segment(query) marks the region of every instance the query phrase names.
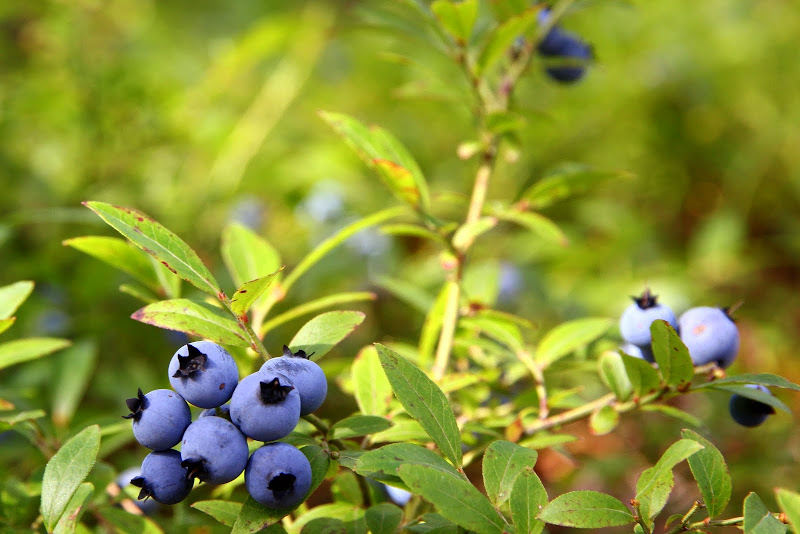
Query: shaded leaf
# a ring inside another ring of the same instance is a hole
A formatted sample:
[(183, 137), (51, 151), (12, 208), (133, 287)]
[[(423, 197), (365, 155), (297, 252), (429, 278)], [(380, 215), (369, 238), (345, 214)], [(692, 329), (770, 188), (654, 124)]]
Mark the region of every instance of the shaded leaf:
[(134, 515), (120, 508), (109, 507), (108, 506), (98, 508), (97, 512), (106, 523), (112, 527), (115, 534), (163, 534), (164, 531), (151, 519), (143, 516)]
[(491, 68), (500, 60), (509, 53), (509, 51), (516, 39), (523, 35), (536, 24), (537, 9), (529, 9), (524, 12), (509, 18), (493, 30), (491, 35), (487, 43), (479, 55), (476, 65), (476, 74), (480, 74)]
[(76, 343), (58, 356), (58, 369), (54, 383), (51, 387), (52, 401), (52, 408), (51, 412), (53, 421), (58, 425), (65, 426), (72, 418), (82, 398), (95, 367), (97, 356), (97, 344), (92, 340), (84, 340)]
[(396, 297), (423, 314), (428, 313), (434, 302), (434, 298), (423, 289), (416, 284), (401, 279), (393, 278), (386, 276), (378, 276), (374, 283), (378, 286), (384, 289)]
[(372, 292), (346, 292), (335, 294), (305, 302), (286, 311), (265, 322), (260, 329), (260, 336), (263, 338), (265, 334), (283, 324), (300, 317), (314, 313), (341, 304), (374, 300), (378, 297)]
[(385, 430), (393, 426), (392, 422), (384, 417), (372, 415), (356, 415), (340, 420), (331, 427), (334, 439), (343, 439), (368, 435)]
[(221, 254), (228, 271), (237, 287), (241, 287), (246, 282), (261, 278), (277, 271), (281, 266), (280, 254), (270, 243), (247, 227), (239, 223), (231, 223), (222, 231)]
[(661, 383), (661, 379), (657, 370), (648, 362), (640, 358), (633, 357), (626, 354), (622, 354), (622, 360), (625, 366), (627, 375), (629, 378), (636, 397), (640, 397), (656, 391), (659, 387)]
[(702, 443), (689, 439), (681, 439), (669, 447), (658, 461), (655, 466), (645, 470), (638, 479), (636, 489), (636, 498), (640, 503), (640, 509), (642, 516), (649, 520), (656, 516), (664, 507), (674, 484), (672, 470), (677, 464), (703, 448)]
[(290, 533), (294, 534), (302, 532), (334, 532), (344, 534), (367, 534), (366, 530), (365, 511), (349, 503), (340, 502), (317, 506), (301, 515), (290, 527)]
[(384, 415), (388, 414), (392, 393), (391, 386), (382, 368), (376, 349), (372, 346), (368, 346), (359, 351), (351, 367), (352, 379), (355, 398), (361, 412), (366, 415)]
[(239, 325), (226, 311), (205, 302), (186, 299), (173, 299), (155, 302), (136, 311), (130, 316), (135, 320), (161, 328), (179, 331), (225, 345), (248, 346), (250, 345)]
[(605, 318), (585, 318), (562, 323), (546, 333), (536, 349), (535, 360), (544, 368), (561, 358), (586, 345), (603, 335), (611, 326), (613, 320)]
[(207, 500), (193, 503), (191, 507), (195, 508), (209, 515), (225, 526), (233, 526), (242, 508), (242, 503), (220, 500)]
[(694, 375), (694, 366), (688, 351), (675, 330), (664, 320), (655, 320), (650, 325), (653, 353), (660, 372), (666, 383), (673, 386), (679, 386), (691, 382)]
[(71, 344), (69, 340), (56, 338), (24, 338), (0, 344), (0, 370), (16, 364), (40, 358), (67, 347)]
[(771, 514), (757, 494), (751, 491), (745, 499), (744, 504), (744, 516), (743, 529), (745, 534), (785, 534), (787, 527), (783, 523)]
[(0, 335), (4, 332), (14, 324), (16, 320), (16, 317), (11, 317), (4, 319), (0, 319)]
[(518, 533), (538, 534), (543, 530), (545, 523), (537, 518), (543, 507), (547, 505), (548, 499), (547, 493), (541, 481), (532, 468), (525, 468), (514, 481), (511, 491), (509, 502), (514, 525)]
[(387, 503), (381, 503), (370, 507), (366, 510), (365, 517), (368, 529), (374, 534), (390, 534), (396, 531), (403, 519), (403, 511), (395, 505)]
[(7, 319), (11, 317), (21, 305), (29, 296), (33, 290), (35, 284), (31, 281), (20, 281), (0, 287), (0, 319)]
[(724, 458), (720, 451), (709, 441), (691, 430), (684, 429), (681, 434), (683, 438), (693, 440), (703, 445), (703, 449), (688, 457), (687, 461), (700, 490), (705, 505), (710, 518), (714, 518), (724, 511), (731, 497), (732, 487), (731, 478)]
[(313, 353), (313, 360), (317, 360), (326, 354), (336, 345), (353, 332), (357, 326), (361, 324), (365, 317), (365, 313), (354, 311), (332, 311), (318, 315), (303, 325), (288, 345), (295, 352), (302, 349), (308, 354)]
[(702, 426), (702, 421), (697, 417), (685, 411), (670, 405), (658, 404), (649, 404), (641, 407), (640, 409), (644, 411), (661, 413), (662, 414), (674, 418), (691, 426), (696, 427)]
[(459, 291), (458, 283), (454, 281), (448, 280), (444, 284), (436, 299), (427, 311), (426, 317), (422, 327), (419, 344), (419, 364), (426, 367), (430, 364), (444, 319), (444, 312), (448, 302), (454, 295), (457, 296)]
[(790, 408), (776, 397), (770, 394), (754, 388), (749, 388), (744, 385), (727, 383), (729, 384), (716, 384), (708, 389), (734, 394), (752, 399), (771, 406), (776, 409), (787, 413), (791, 413)]
[(53, 534), (66, 534), (75, 532), (76, 527), (82, 515), (85, 510), (85, 506), (94, 492), (94, 485), (88, 482), (83, 482), (75, 492), (65, 508), (64, 512), (53, 530)]
[(454, 414), (445, 395), (427, 375), (394, 351), (378, 343), (376, 347), (381, 363), (395, 395), (409, 414), (416, 419), (439, 447), (443, 454), (460, 468), (462, 456), (460, 434)]
[(496, 226), (498, 221), (495, 217), (481, 217), (475, 221), (466, 223), (460, 226), (453, 235), (452, 242), (454, 248), (461, 253), (465, 252), (475, 240), (479, 236), (487, 232)]
[(543, 509), (538, 518), (546, 523), (578, 528), (599, 528), (626, 525), (634, 522), (634, 517), (624, 504), (617, 499), (609, 495), (595, 491), (587, 490), (579, 490), (560, 495), (552, 501)]
[(157, 276), (149, 260), (148, 256), (124, 239), (104, 236), (83, 236), (64, 240), (62, 244), (76, 249), (102, 261), (107, 264), (128, 274), (151, 290), (157, 292), (161, 287)]
[(607, 434), (614, 430), (618, 424), (620, 417), (618, 412), (613, 407), (606, 405), (593, 412), (589, 421), (591, 432), (595, 435), (599, 436)]
[(396, 470), (402, 465), (424, 465), (440, 471), (444, 474), (455, 479), (461, 479), (459, 472), (450, 464), (432, 451), (421, 446), (409, 443), (395, 443), (366, 452), (358, 457), (355, 471), (359, 474), (380, 481), (393, 483), (402, 482)]
[(757, 384), (772, 387), (791, 389), (796, 391), (800, 391), (800, 385), (793, 383), (786, 379), (780, 376), (768, 373), (748, 373), (730, 376), (694, 386), (693, 389), (723, 385), (750, 384)]
[(463, 44), (468, 42), (478, 14), (478, 0), (462, 0), (457, 2), (452, 0), (435, 0), (431, 5), (431, 9), (444, 27), (458, 42)]
[(777, 502), (796, 532), (800, 529), (800, 493), (799, 493), (782, 488), (776, 488), (776, 494)]
[(599, 171), (583, 165), (573, 163), (564, 165), (546, 175), (523, 193), (522, 197), (533, 209), (542, 209), (571, 196), (585, 192), (592, 186), (601, 181), (611, 178), (633, 176), (628, 173), (615, 171)]
[(511, 222), (523, 227), (537, 235), (541, 238), (550, 243), (562, 246), (568, 245), (569, 241), (565, 234), (557, 224), (545, 216), (537, 212), (523, 211), (516, 209), (510, 208), (508, 209), (492, 209), (491, 213), (498, 218), (506, 221)]
[(527, 448), (508, 441), (498, 440), (490, 444), (484, 454), (482, 465), (483, 480), (487, 495), (497, 508), (509, 499), (511, 489), (517, 477), (527, 468), (533, 468), (538, 456), (536, 451)]
[(35, 420), (46, 416), (46, 412), (42, 410), (30, 410), (7, 414), (0, 416), (0, 431), (4, 431), (21, 422)]
[(615, 395), (619, 401), (624, 401), (628, 399), (634, 390), (631, 381), (628, 376), (622, 357), (619, 353), (612, 351), (606, 351), (600, 356), (599, 363), (599, 368), (601, 377), (608, 387)]

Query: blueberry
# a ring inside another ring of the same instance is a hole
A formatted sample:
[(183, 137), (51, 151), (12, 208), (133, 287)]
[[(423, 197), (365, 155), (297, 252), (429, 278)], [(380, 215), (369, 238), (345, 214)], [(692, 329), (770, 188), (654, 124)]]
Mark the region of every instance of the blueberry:
[(284, 437), (291, 433), (299, 421), (301, 403), (299, 394), (289, 379), (277, 373), (268, 374), (260, 371), (244, 378), (237, 387), (231, 400), (230, 407), (231, 421), (248, 437), (261, 441), (273, 441)]
[(625, 341), (641, 348), (645, 347), (650, 348), (651, 339), (650, 326), (652, 322), (659, 319), (666, 321), (674, 328), (678, 329), (678, 321), (670, 308), (657, 302), (657, 296), (650, 293), (649, 289), (645, 289), (640, 297), (632, 297), (634, 303), (624, 310), (619, 322), (620, 333)]
[(182, 465), (188, 468), (189, 475), (209, 484), (220, 484), (228, 482), (239, 476), (246, 466), (249, 452), (246, 439), (238, 429), (229, 421), (221, 417), (200, 417), (188, 427), (183, 437), (181, 451)]
[(716, 362), (720, 367), (725, 368), (731, 365), (737, 356), (739, 345), (739, 333), (736, 325), (724, 309), (712, 307), (697, 307), (688, 310), (682, 314), (679, 320), (680, 334), (682, 341), (686, 345), (695, 366)]
[(213, 408), (228, 402), (237, 384), (239, 377), (237, 365), (229, 353), (223, 348), (215, 343), (207, 341), (200, 341), (191, 343), (180, 348), (173, 356), (168, 367), (169, 381), (173, 388), (178, 392), (190, 403), (202, 408)]
[[(130, 485), (132, 479), (141, 476), (142, 471), (140, 466), (136, 466), (124, 470), (116, 477), (115, 481), (117, 485), (121, 490)], [(154, 499), (146, 499), (139, 501), (131, 501), (140, 511), (146, 515), (151, 515), (157, 511), (160, 503)], [(123, 508), (126, 508), (126, 504), (123, 503)]]
[(292, 445), (280, 442), (265, 445), (253, 452), (245, 470), (245, 484), (248, 491), (254, 500), (267, 507), (275, 509), (280, 508), (291, 508), (301, 503), (304, 499), (311, 486), (312, 478), (311, 466), (304, 454)]
[(178, 393), (168, 389), (160, 389), (149, 392), (145, 396), (139, 388), (136, 398), (127, 399), (126, 403), (131, 413), (122, 417), (133, 420), (132, 425), (135, 438), (141, 445), (157, 451), (169, 449), (179, 443), (184, 432), (191, 422), (191, 415), (188, 404)]
[[(547, 74), (556, 81), (563, 83), (572, 83), (582, 78), (585, 72), (585, 65), (593, 59), (592, 47), (573, 34), (565, 31), (557, 26), (553, 26), (537, 46), (538, 53), (546, 58), (557, 60), (557, 64), (549, 63), (545, 69)], [(549, 18), (549, 9), (544, 9), (539, 12), (537, 19), (540, 25), (545, 24)]]
[(393, 487), (388, 485), (384, 485), (387, 494), (390, 500), (399, 506), (405, 506), (413, 496), (410, 492), (402, 489)]
[[(732, 418), (739, 424), (746, 427), (755, 427), (761, 425), (770, 415), (775, 413), (774, 408), (768, 404), (736, 394), (733, 394), (730, 400), (729, 409)], [(745, 387), (756, 389), (768, 394), (772, 394), (767, 387), (761, 385), (749, 384)]]
[(287, 377), (298, 391), (301, 403), (300, 415), (306, 415), (315, 411), (322, 405), (327, 393), (327, 383), (325, 375), (319, 365), (309, 359), (311, 355), (307, 355), (302, 349), (294, 353), (284, 344), (282, 357), (272, 358), (263, 364), (260, 371), (267, 374), (278, 373)]
[(635, 345), (631, 343), (626, 343), (619, 348), (626, 354), (638, 358), (643, 359), (651, 363), (655, 362), (654, 354), (650, 345), (640, 346)]
[(155, 451), (149, 454), (144, 460), (141, 467), (141, 475), (131, 479), (131, 484), (141, 489), (138, 499), (152, 498), (163, 504), (175, 504), (185, 499), (192, 488), (193, 483), (186, 468), (181, 465), (181, 454), (177, 451), (170, 449), (162, 451)]

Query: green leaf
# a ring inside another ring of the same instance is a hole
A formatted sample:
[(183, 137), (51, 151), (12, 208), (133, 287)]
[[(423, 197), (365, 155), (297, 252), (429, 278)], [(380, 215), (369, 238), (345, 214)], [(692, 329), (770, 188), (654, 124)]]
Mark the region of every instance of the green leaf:
[(650, 404), (641, 406), (641, 410), (649, 412), (656, 412), (674, 418), (691, 426), (700, 428), (703, 423), (699, 418), (687, 412), (673, 406), (661, 404)]
[(306, 457), (309, 461), (312, 471), (312, 483), (306, 497), (310, 496), (320, 485), (326, 476), (330, 465), (330, 457), (327, 452), (317, 445), (305, 445), (300, 450)]
[(219, 500), (207, 500), (194, 503), (190, 506), (209, 515), (224, 525), (231, 527), (235, 524), (237, 518), (242, 508), (242, 503)]
[(594, 435), (601, 436), (610, 433), (618, 425), (620, 417), (618, 412), (613, 407), (606, 405), (593, 412), (589, 421), (591, 431)]
[(381, 363), (395, 395), (409, 414), (416, 419), (439, 447), (443, 454), (460, 468), (462, 456), (460, 433), (454, 414), (445, 395), (427, 375), (394, 351), (378, 343), (376, 346)]
[(303, 532), (339, 534), (367, 534), (366, 530), (365, 511), (348, 503), (339, 502), (317, 506), (301, 515), (291, 526), (290, 530), (291, 534)]
[(174, 274), (167, 264), (161, 263), (156, 257), (150, 257), (150, 262), (158, 280), (160, 288), (157, 293), (165, 295), (170, 299), (179, 298), (181, 294), (182, 279)]
[(199, 289), (216, 297), (221, 291), (216, 280), (194, 251), (183, 240), (156, 221), (135, 210), (94, 201), (84, 202), (84, 204), (120, 233), (164, 265), (179, 277), (189, 282)]
[(732, 485), (731, 478), (724, 458), (720, 451), (709, 441), (691, 430), (684, 429), (681, 434), (683, 438), (693, 440), (703, 445), (703, 449), (688, 457), (687, 461), (701, 493), (709, 517), (713, 518), (721, 514), (725, 509), (731, 497)]
[(57, 357), (58, 363), (56, 378), (51, 386), (52, 396), (52, 408), (51, 412), (54, 423), (61, 426), (66, 426), (72, 418), (85, 391), (94, 369), (97, 356), (97, 344), (91, 340), (83, 340), (74, 344)]
[(419, 362), (421, 366), (427, 367), (431, 362), (443, 323), (444, 314), (448, 301), (455, 296), (457, 297), (459, 290), (458, 282), (449, 280), (444, 283), (435, 301), (428, 309), (422, 328), (419, 345)]
[(536, 17), (539, 9), (529, 9), (518, 15), (509, 18), (496, 28), (492, 32), (486, 45), (481, 52), (476, 64), (476, 74), (479, 76), (487, 70), (493, 68), (497, 62), (507, 55), (515, 40), (521, 36), (526, 34), (536, 23)]
[(367, 509), (365, 515), (367, 526), (372, 534), (391, 534), (397, 530), (403, 519), (403, 511), (398, 507), (392, 504), (386, 503), (380, 503)]
[(42, 484), (41, 511), (45, 527), (51, 531), (55, 526), (73, 495), (87, 476), (95, 462), (100, 444), (100, 428), (96, 424), (87, 427), (67, 441), (61, 448), (48, 462), (45, 468)]
[(399, 466), (398, 473), (403, 481), (413, 493), (421, 495), (425, 499), (434, 504), (441, 515), (468, 530), (480, 534), (501, 534), (506, 531), (506, 525), (499, 513), (495, 510), (487, 498), (470, 483), (462, 479), (443, 478), (443, 474), (436, 468), (420, 465), (407, 464)]
[(458, 43), (463, 44), (468, 42), (477, 18), (478, 10), (478, 0), (463, 0), (459, 1), (447, 0), (435, 0), (431, 5), (431, 9), (435, 14), (445, 29), (455, 38)]
[(36, 409), (38, 410), (31, 410), (13, 413), (0, 416), (0, 431), (4, 431), (22, 422), (35, 420), (46, 416), (46, 412)]
[(635, 521), (631, 512), (617, 499), (609, 495), (595, 491), (587, 490), (578, 490), (561, 495), (552, 501), (541, 511), (538, 518), (546, 523), (570, 527), (592, 529), (630, 524)]
[(462, 479), (460, 473), (450, 464), (432, 451), (421, 446), (409, 443), (394, 443), (366, 452), (358, 457), (355, 470), (358, 474), (376, 480), (395, 484), (401, 481), (397, 474), (397, 469), (402, 465), (424, 465), (438, 470), (443, 474), (456, 479)]
[(569, 244), (569, 240), (561, 229), (550, 219), (539, 213), (527, 211), (523, 211), (511, 208), (505, 209), (491, 209), (490, 212), (499, 219), (514, 223), (527, 229), (546, 241), (553, 244), (561, 246), (565, 246)]
[(276, 271), (263, 277), (251, 280), (242, 284), (231, 298), (231, 308), (234, 313), (240, 316), (244, 315), (261, 295), (270, 286), (282, 269)]
[(365, 317), (364, 313), (355, 311), (332, 311), (318, 315), (306, 323), (297, 333), (289, 344), (293, 351), (303, 350), (308, 354), (313, 353), (313, 359), (317, 360), (326, 354), (336, 345), (353, 332), (357, 326), (361, 324)]
[(548, 174), (523, 193), (522, 197), (532, 209), (542, 209), (564, 199), (586, 191), (598, 182), (612, 178), (627, 177), (633, 176), (629, 173), (614, 171), (599, 171), (583, 165), (573, 163), (564, 165)]
[(520, 441), (520, 445), (533, 449), (543, 449), (556, 447), (563, 444), (572, 442), (578, 439), (576, 436), (569, 434), (549, 434), (545, 432), (538, 432), (530, 437)]
[(625, 366), (627, 375), (631, 382), (635, 396), (640, 397), (654, 392), (659, 388), (661, 381), (658, 371), (648, 362), (640, 358), (622, 354), (622, 359)]
[(775, 488), (777, 501), (781, 509), (786, 515), (795, 532), (800, 531), (800, 493), (799, 493), (782, 488)]
[(768, 373), (748, 373), (730, 376), (695, 386), (692, 389), (700, 389), (706, 387), (710, 387), (722, 385), (749, 384), (757, 384), (772, 387), (776, 387), (800, 391), (800, 385), (793, 383), (786, 379), (780, 376)]
[(745, 534), (785, 534), (787, 527), (783, 523), (771, 514), (757, 494), (751, 491), (745, 499), (744, 504), (744, 516), (743, 529)]
[(348, 292), (335, 294), (305, 302), (286, 311), (265, 322), (260, 329), (260, 336), (263, 338), (265, 334), (283, 324), (300, 317), (310, 314), (341, 304), (366, 301), (374, 301), (377, 297), (375, 293), (366, 291), (364, 292)]
[(158, 292), (161, 287), (157, 276), (151, 264), (148, 256), (124, 239), (104, 236), (84, 236), (64, 240), (62, 244), (76, 249), (128, 274), (151, 290)]
[(384, 225), (379, 228), (380, 232), (386, 235), (395, 236), (407, 236), (418, 237), (431, 240), (441, 245), (447, 245), (447, 240), (440, 234), (418, 224), (398, 223), (393, 224), (388, 224)]
[(14, 324), (16, 320), (16, 317), (11, 317), (4, 319), (0, 319), (0, 335), (4, 332)]
[(669, 447), (658, 461), (655, 466), (645, 470), (640, 476), (637, 482), (637, 489), (636, 498), (640, 503), (640, 510), (643, 517), (651, 521), (664, 507), (674, 484), (672, 470), (679, 463), (703, 448), (702, 444), (691, 439), (681, 439)]
[(261, 278), (277, 271), (281, 266), (281, 260), (278, 251), (263, 238), (244, 225), (237, 223), (230, 223), (222, 232), (221, 254), (228, 271), (237, 287), (241, 286), (247, 282)]
[(716, 384), (707, 389), (716, 390), (749, 398), (771, 406), (776, 409), (787, 413), (791, 413), (790, 408), (776, 397), (770, 394), (754, 388), (749, 388), (743, 385), (735, 384)]
[(419, 166), (404, 146), (389, 132), (378, 127), (368, 128), (359, 121), (344, 114), (322, 111), (320, 115), (345, 141), (367, 165), (377, 173), (395, 197), (417, 209), (426, 212), (429, 205), (427, 184)]
[(11, 317), (21, 305), (30, 295), (34, 287), (33, 281), (19, 281), (8, 285), (0, 287), (0, 319), (7, 319)]
[(633, 391), (633, 387), (631, 381), (628, 376), (622, 357), (619, 353), (612, 351), (606, 351), (600, 356), (599, 363), (600, 376), (619, 401), (626, 401), (631, 395)]
[(119, 291), (141, 301), (146, 304), (150, 304), (160, 300), (154, 293), (142, 286), (137, 284), (121, 284), (119, 287)]
[(393, 426), (392, 422), (384, 417), (373, 415), (354, 415), (341, 420), (334, 424), (331, 428), (334, 439), (344, 439), (368, 435), (385, 430)]
[(586, 345), (605, 334), (612, 324), (612, 320), (605, 318), (585, 318), (562, 323), (546, 333), (536, 349), (535, 360), (544, 368), (561, 358)]
[(533, 468), (538, 456), (537, 452), (508, 441), (498, 440), (490, 444), (484, 454), (482, 465), (483, 480), (487, 495), (494, 506), (498, 507), (508, 500), (513, 485), (517, 477), (522, 473), (525, 468)]
[(0, 370), (16, 364), (36, 359), (45, 356), (69, 346), (71, 344), (69, 340), (56, 338), (24, 338), (0, 344)]
[(85, 509), (85, 505), (89, 500), (94, 492), (94, 485), (88, 482), (84, 482), (78, 488), (72, 496), (54, 529), (52, 534), (70, 534), (74, 532), (79, 521)]
[(272, 509), (265, 507), (254, 500), (252, 497), (248, 496), (241, 508), (232, 528), (232, 534), (253, 534), (259, 532), (276, 523), (283, 517), (291, 513), (292, 508), (278, 509)]
[(328, 517), (317, 517), (319, 518), (313, 519), (302, 525), (302, 530), (298, 531), (302, 534), (346, 534), (347, 530), (345, 524), (342, 520)]
[(524, 349), (524, 342), (518, 326), (514, 323), (504, 318), (498, 317), (493, 317), (483, 314), (479, 316), (466, 318), (460, 320), (460, 327), (467, 329), (474, 329), (497, 342), (505, 346), (515, 353), (521, 353)]
[(355, 398), (361, 413), (368, 415), (384, 415), (388, 413), (392, 395), (391, 386), (382, 368), (376, 349), (372, 345), (363, 348), (357, 355), (352, 365), (351, 372)]
[(134, 515), (120, 508), (107, 506), (98, 508), (97, 512), (103, 520), (103, 522), (111, 526), (115, 534), (163, 534), (163, 530), (149, 518), (141, 516)]
[(537, 518), (541, 510), (548, 502), (547, 492), (539, 478), (532, 467), (525, 467), (512, 484), (509, 502), (514, 525), (518, 533), (538, 534), (543, 530), (545, 523)]
[(210, 340), (223, 345), (248, 346), (250, 345), (238, 323), (226, 311), (205, 302), (186, 299), (173, 299), (155, 302), (136, 311), (130, 316), (135, 320), (161, 328), (180, 331), (192, 335)]
[(427, 314), (434, 302), (434, 298), (416, 284), (401, 279), (393, 278), (386, 276), (378, 276), (375, 281), (376, 285), (387, 291), (399, 299), (423, 314)]
[(460, 226), (453, 235), (452, 242), (454, 248), (461, 253), (465, 252), (475, 240), (479, 236), (487, 232), (496, 226), (498, 221), (496, 217), (482, 217), (475, 221), (466, 223)]
[(654, 320), (650, 326), (653, 352), (661, 374), (668, 385), (679, 386), (690, 383), (694, 375), (694, 366), (688, 351), (675, 330), (664, 320)]

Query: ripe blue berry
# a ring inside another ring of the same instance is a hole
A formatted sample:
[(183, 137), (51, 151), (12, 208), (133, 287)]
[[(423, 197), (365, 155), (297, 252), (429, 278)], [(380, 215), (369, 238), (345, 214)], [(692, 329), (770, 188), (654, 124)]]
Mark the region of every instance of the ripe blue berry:
[(626, 343), (619, 348), (626, 354), (638, 358), (643, 359), (651, 363), (655, 362), (654, 354), (653, 354), (651, 345), (642, 346), (638, 346), (631, 343)]
[(154, 451), (144, 458), (141, 469), (141, 475), (135, 477), (130, 481), (132, 485), (141, 488), (138, 499), (146, 499), (150, 497), (163, 504), (175, 504), (186, 498), (192, 488), (193, 480), (189, 477), (188, 470), (181, 465), (181, 454), (177, 451), (171, 449), (162, 451)]
[(169, 449), (179, 443), (184, 432), (191, 422), (191, 413), (185, 400), (177, 393), (168, 389), (160, 389), (152, 391), (145, 395), (139, 388), (137, 397), (125, 400), (131, 413), (122, 417), (133, 420), (132, 425), (134, 436), (141, 445), (157, 451)]
[(299, 421), (301, 404), (299, 393), (285, 376), (274, 373), (268, 374), (260, 371), (244, 378), (237, 387), (231, 400), (230, 407), (231, 420), (246, 436), (259, 441), (273, 441), (284, 437), (291, 433)]
[(731, 365), (737, 356), (739, 345), (739, 334), (738, 329), (732, 319), (723, 309), (712, 307), (697, 307), (688, 310), (682, 314), (679, 320), (680, 333), (681, 339), (688, 349), (692, 360), (695, 366), (716, 362), (720, 367), (725, 368)]
[(622, 314), (619, 325), (621, 335), (625, 341), (641, 348), (650, 346), (651, 340), (650, 326), (652, 322), (659, 319), (668, 322), (673, 328), (678, 329), (678, 321), (670, 308), (657, 302), (657, 296), (650, 293), (649, 289), (646, 289), (640, 297), (632, 297), (634, 302)]
[[(124, 490), (127, 486), (131, 485), (131, 480), (142, 475), (141, 466), (135, 466), (124, 470), (116, 476), (115, 481), (120, 490)], [(158, 510), (160, 503), (154, 499), (147, 499), (143, 500), (132, 501), (135, 506), (145, 515), (152, 515)]]
[(202, 408), (213, 408), (221, 405), (229, 400), (237, 384), (239, 377), (237, 365), (229, 353), (223, 348), (215, 343), (207, 341), (200, 341), (191, 343), (180, 348), (173, 356), (168, 367), (169, 381), (173, 388), (178, 392), (190, 403)]
[(294, 353), (284, 344), (282, 357), (272, 358), (263, 364), (260, 371), (267, 374), (276, 373), (287, 376), (299, 393), (301, 405), (300, 416), (312, 413), (322, 405), (327, 393), (327, 383), (325, 375), (319, 365), (309, 359), (311, 355), (307, 355), (302, 349)]
[(305, 455), (293, 446), (282, 442), (277, 442), (265, 445), (253, 452), (245, 470), (245, 485), (253, 499), (265, 506), (274, 509), (291, 508), (300, 504), (311, 487), (312, 477), (311, 467)]
[(384, 485), (387, 494), (390, 500), (399, 506), (405, 506), (413, 496), (411, 493), (406, 490), (398, 488), (393, 487), (388, 485)]
[[(593, 52), (591, 46), (582, 41), (579, 37), (554, 26), (549, 30), (547, 34), (537, 46), (537, 50), (541, 56), (554, 60), (545, 69), (547, 74), (556, 81), (563, 83), (572, 83), (581, 79), (585, 73), (585, 65), (593, 59)], [(549, 18), (550, 14), (548, 9), (542, 9), (538, 15), (538, 21), (540, 25), (545, 24)]]
[[(761, 425), (770, 415), (775, 413), (774, 408), (768, 404), (736, 394), (732, 394), (728, 408), (733, 419), (739, 424), (746, 427), (755, 427)], [(761, 385), (749, 384), (745, 387), (756, 389), (771, 395), (769, 389)]]
[(231, 481), (240, 475), (246, 466), (249, 452), (246, 439), (238, 429), (229, 421), (220, 417), (200, 417), (188, 427), (183, 437), (181, 451), (182, 465), (189, 469), (189, 475), (209, 484), (221, 484)]

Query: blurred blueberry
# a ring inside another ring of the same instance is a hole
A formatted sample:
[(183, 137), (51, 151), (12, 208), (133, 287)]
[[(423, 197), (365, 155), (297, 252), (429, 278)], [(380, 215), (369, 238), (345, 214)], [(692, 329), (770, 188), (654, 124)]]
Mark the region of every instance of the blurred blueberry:
[[(755, 427), (760, 425), (765, 422), (770, 415), (775, 413), (775, 409), (771, 406), (765, 403), (736, 394), (733, 394), (729, 403), (729, 411), (733, 419), (739, 424), (746, 427)], [(747, 384), (745, 387), (759, 390), (767, 394), (771, 395), (770, 390), (763, 385)]]
[(253, 230), (259, 230), (264, 224), (266, 217), (266, 211), (263, 202), (255, 196), (247, 195), (238, 198), (230, 210), (229, 219), (232, 222), (237, 222)]
[(323, 223), (332, 221), (337, 219), (343, 214), (343, 199), (339, 185), (335, 182), (326, 180), (315, 183), (303, 201), (297, 206), (296, 215), (298, 219), (302, 220), (309, 217), (318, 223)]
[[(122, 471), (117, 477), (115, 481), (121, 490), (130, 485), (132, 479), (141, 475), (141, 466), (136, 467), (131, 467)], [(149, 499), (145, 500), (137, 500), (132, 502), (146, 515), (150, 515), (156, 512), (159, 507), (159, 502), (153, 499)]]
[(359, 254), (365, 256), (381, 256), (385, 254), (389, 247), (390, 242), (388, 237), (374, 228), (367, 228), (354, 235), (346, 242), (347, 246)]
[(512, 299), (522, 290), (524, 281), (521, 271), (512, 263), (508, 262), (501, 262), (500, 269), (499, 289), (498, 298), (501, 301), (507, 301)]

